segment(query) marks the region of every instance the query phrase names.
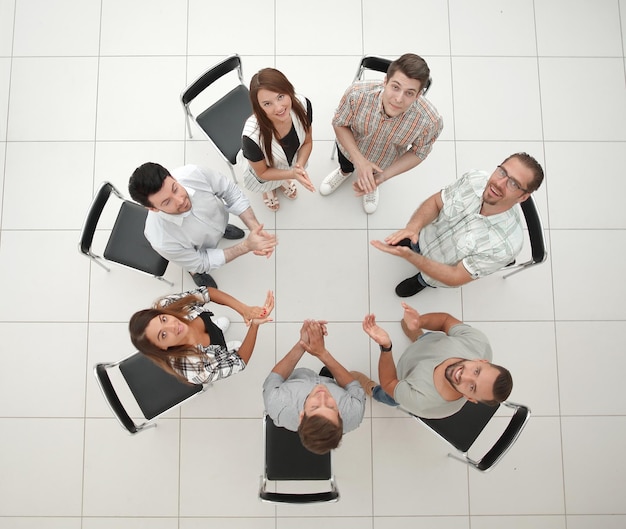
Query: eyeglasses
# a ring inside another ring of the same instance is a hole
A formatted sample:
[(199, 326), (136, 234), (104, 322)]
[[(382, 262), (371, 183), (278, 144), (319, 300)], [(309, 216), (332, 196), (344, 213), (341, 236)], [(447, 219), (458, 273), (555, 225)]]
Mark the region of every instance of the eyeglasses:
[(522, 187), (515, 179), (508, 175), (507, 171), (500, 165), (497, 165), (496, 176), (501, 179), (506, 178), (507, 180), (506, 184), (509, 190), (513, 191), (517, 191), (521, 190), (525, 193), (530, 193), (532, 192)]

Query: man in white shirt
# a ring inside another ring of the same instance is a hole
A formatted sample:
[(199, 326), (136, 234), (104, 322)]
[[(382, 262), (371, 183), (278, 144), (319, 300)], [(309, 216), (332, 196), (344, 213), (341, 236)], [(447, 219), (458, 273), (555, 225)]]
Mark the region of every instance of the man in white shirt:
[[(158, 254), (188, 270), (197, 286), (218, 287), (208, 272), (240, 256), (252, 251), (256, 255), (271, 256), (277, 241), (276, 237), (266, 232), (256, 218), (247, 198), (233, 182), (219, 172), (189, 164), (170, 172), (158, 163), (146, 162), (134, 171), (129, 182), (129, 193), (134, 200), (149, 209), (144, 234)], [(248, 237), (238, 244), (224, 249), (217, 248), (220, 238), (235, 239), (242, 238), (244, 234), (239, 228), (227, 224), (229, 213), (239, 216), (250, 231)]]

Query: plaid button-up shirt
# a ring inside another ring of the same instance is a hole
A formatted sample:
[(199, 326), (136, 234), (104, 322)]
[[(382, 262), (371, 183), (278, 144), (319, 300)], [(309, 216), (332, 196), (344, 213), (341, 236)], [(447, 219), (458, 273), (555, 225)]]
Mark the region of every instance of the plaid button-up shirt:
[[(520, 214), (520, 206), (517, 204), (507, 211), (495, 215), (485, 216), (480, 214), (483, 193), (490, 175), (483, 171), (472, 170), (441, 191), (443, 207), (435, 221), (423, 228), (419, 235), (419, 246), (421, 254), (432, 260), (449, 265), (456, 265), (460, 260), (473, 279), (488, 275), (502, 268), (513, 261), (520, 252), (523, 244), (523, 232)], [(424, 280), (431, 286), (448, 286), (423, 273)]]
[[(433, 105), (421, 95), (404, 113), (394, 117), (389, 117), (385, 114), (382, 103), (383, 84), (381, 82), (361, 81), (350, 86), (344, 94), (335, 113), (332, 123), (336, 126), (349, 127), (353, 134), (360, 153), (371, 162), (385, 169), (410, 149), (422, 160), (427, 157), (443, 128), (443, 120)], [(343, 154), (350, 160), (350, 157), (343, 147), (338, 145)]]
[[(198, 355), (182, 357), (171, 361), (171, 367), (189, 381), (196, 384), (209, 383), (235, 374), (245, 369), (246, 365), (238, 354), (238, 349), (229, 350), (224, 346), (217, 344), (212, 344), (205, 346), (197, 344)], [(188, 317), (190, 321), (196, 319), (202, 312), (210, 312), (207, 306), (211, 298), (205, 286), (194, 290), (177, 294), (173, 294), (160, 299), (154, 307), (162, 308), (190, 294), (195, 295), (198, 299), (197, 303), (191, 307)]]

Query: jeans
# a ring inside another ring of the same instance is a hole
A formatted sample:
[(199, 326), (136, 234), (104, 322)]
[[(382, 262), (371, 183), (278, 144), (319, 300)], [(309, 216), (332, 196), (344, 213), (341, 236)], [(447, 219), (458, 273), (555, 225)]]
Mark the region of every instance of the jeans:
[(395, 401), (392, 397), (385, 392), (380, 385), (376, 385), (373, 389), (372, 395), (373, 399), (389, 406), (395, 407), (399, 406), (399, 403)]

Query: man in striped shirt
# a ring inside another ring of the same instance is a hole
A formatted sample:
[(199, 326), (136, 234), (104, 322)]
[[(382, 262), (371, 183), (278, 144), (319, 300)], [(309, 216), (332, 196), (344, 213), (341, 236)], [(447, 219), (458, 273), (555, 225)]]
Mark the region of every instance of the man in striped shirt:
[(385, 181), (415, 167), (427, 157), (443, 128), (443, 121), (434, 106), (422, 96), (430, 78), (430, 71), (426, 62), (416, 54), (406, 54), (391, 63), (383, 82), (356, 82), (347, 89), (339, 104), (332, 122), (336, 134), (340, 167), (325, 178), (320, 186), (320, 194), (329, 195), (354, 173), (356, 177), (353, 186), (357, 196), (363, 196), (363, 208), (369, 215), (377, 209), (379, 198), (378, 187)]
[(371, 241), (372, 245), (385, 252), (402, 257), (419, 269), (418, 274), (401, 282), (396, 288), (396, 294), (401, 297), (409, 297), (429, 286), (456, 287), (492, 273), (512, 263), (522, 249), (523, 235), (519, 204), (527, 199), (542, 183), (544, 176), (542, 167), (533, 157), (525, 153), (516, 153), (505, 159), (490, 176), (486, 171), (470, 171), (440, 192), (431, 196), (415, 211), (405, 228), (396, 232), (383, 241)]

